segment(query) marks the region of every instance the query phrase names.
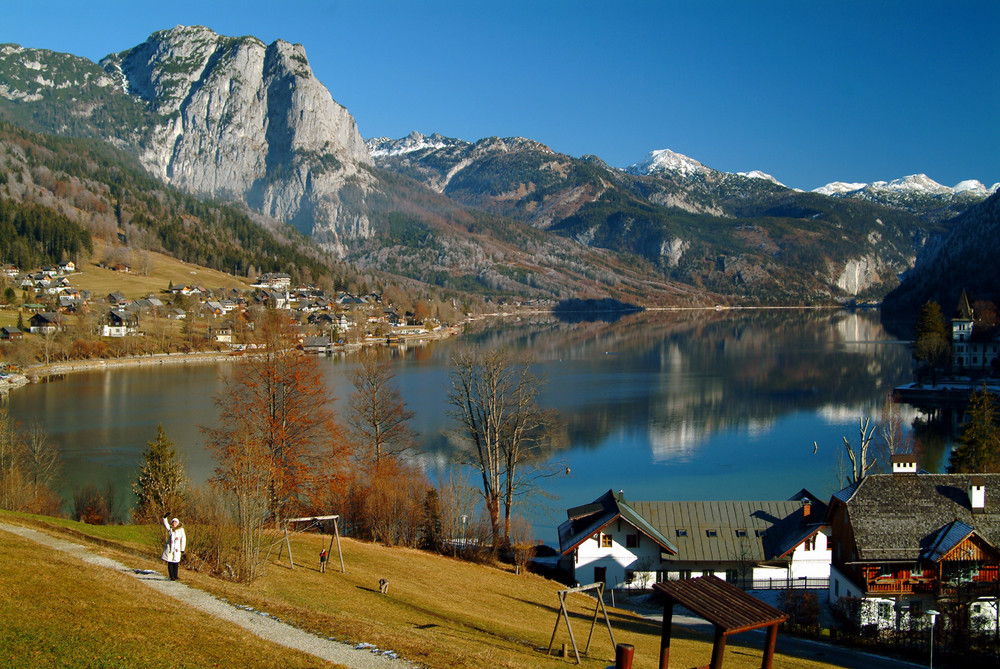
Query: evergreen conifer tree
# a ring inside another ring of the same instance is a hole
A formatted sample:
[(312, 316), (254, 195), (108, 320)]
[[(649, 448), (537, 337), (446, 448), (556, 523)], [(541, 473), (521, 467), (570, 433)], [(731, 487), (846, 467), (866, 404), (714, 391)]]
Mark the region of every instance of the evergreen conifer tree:
[(982, 389), (972, 393), (967, 411), (968, 420), (963, 426), (958, 442), (952, 452), (948, 469), (954, 473), (993, 472), (1000, 470), (1000, 429), (997, 424), (995, 404), (992, 395), (984, 385)]
[(132, 486), (138, 500), (133, 514), (137, 522), (149, 521), (160, 518), (163, 513), (173, 512), (180, 509), (185, 500), (188, 488), (188, 483), (183, 466), (179, 460), (173, 444), (167, 437), (161, 423), (157, 429), (157, 437), (148, 443), (143, 455), (143, 462), (137, 479)]
[(933, 373), (936, 381), (936, 372), (947, 367), (950, 361), (951, 349), (950, 344), (951, 334), (945, 321), (940, 305), (932, 301), (928, 301), (921, 309), (916, 324), (913, 351), (914, 358), (921, 363)]

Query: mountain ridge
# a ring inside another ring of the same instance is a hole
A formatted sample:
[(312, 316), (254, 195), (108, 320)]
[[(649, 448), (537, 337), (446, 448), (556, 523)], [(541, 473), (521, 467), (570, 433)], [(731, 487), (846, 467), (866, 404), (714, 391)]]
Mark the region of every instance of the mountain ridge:
[(414, 132), (401, 140), (362, 139), (352, 116), (312, 74), (304, 47), (280, 40), (267, 44), (254, 37), (224, 37), (201, 25), (157, 31), (139, 46), (103, 58), (100, 65), (68, 55), (0, 46), (0, 115), (48, 133), (98, 137), (132, 153), (160, 180), (199, 195), (236, 201), (268, 218), (288, 222), (343, 259), (443, 286), (475, 285), (490, 291), (517, 290), (529, 295), (581, 293), (632, 299), (639, 286), (657, 286), (687, 301), (696, 291), (752, 302), (823, 302), (884, 294), (913, 264), (924, 247), (947, 231), (943, 212), (963, 205), (929, 199), (923, 206), (936, 214), (915, 214), (895, 202), (833, 197), (789, 189), (762, 172), (725, 173), (669, 150), (651, 151), (644, 167), (614, 168), (595, 156), (570, 157), (532, 139), (489, 137), (473, 142)]

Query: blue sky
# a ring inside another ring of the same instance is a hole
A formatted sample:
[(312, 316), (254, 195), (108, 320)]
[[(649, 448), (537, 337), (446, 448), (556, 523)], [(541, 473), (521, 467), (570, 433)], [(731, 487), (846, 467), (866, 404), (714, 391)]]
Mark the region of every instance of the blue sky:
[(587, 1), (385, 0), (140, 2), (0, 0), (0, 41), (67, 52), (94, 59), (141, 44), (151, 32), (179, 25), (205, 25), (223, 35), (254, 35), (267, 42), (282, 39), (303, 44), (315, 74), (356, 118), (363, 136), (401, 137), (414, 130), (473, 140), (492, 135), (529, 137), (569, 155), (595, 154), (616, 167), (639, 162), (650, 150), (668, 148), (724, 171), (763, 170), (789, 186), (810, 189), (835, 180), (871, 182), (923, 172), (949, 187), (964, 179), (1000, 183), (999, 2), (839, 2)]

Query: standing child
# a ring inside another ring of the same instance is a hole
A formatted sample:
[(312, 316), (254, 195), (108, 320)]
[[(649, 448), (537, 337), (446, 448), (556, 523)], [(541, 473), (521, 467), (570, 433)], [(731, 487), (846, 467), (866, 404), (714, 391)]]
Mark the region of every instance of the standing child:
[(327, 560), (327, 550), (323, 549), (320, 553), (320, 573), (325, 572)]

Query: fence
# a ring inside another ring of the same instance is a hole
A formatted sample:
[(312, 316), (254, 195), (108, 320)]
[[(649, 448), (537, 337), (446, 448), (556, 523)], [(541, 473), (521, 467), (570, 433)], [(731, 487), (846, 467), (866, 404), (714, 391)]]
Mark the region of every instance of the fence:
[(746, 589), (758, 590), (780, 590), (797, 589), (824, 590), (829, 588), (829, 578), (811, 578), (802, 577), (798, 578), (776, 579), (764, 579), (749, 581), (745, 584), (751, 586)]

